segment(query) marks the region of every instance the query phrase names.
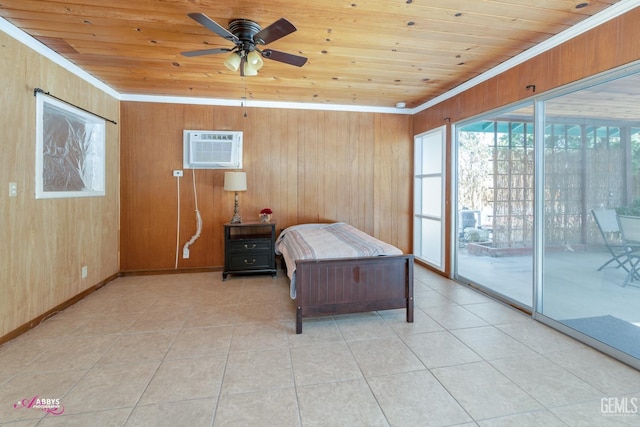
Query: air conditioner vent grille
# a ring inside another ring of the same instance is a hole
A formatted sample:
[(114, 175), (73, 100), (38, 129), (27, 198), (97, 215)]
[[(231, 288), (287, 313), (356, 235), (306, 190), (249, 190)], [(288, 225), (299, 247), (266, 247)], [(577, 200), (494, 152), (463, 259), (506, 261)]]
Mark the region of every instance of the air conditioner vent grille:
[(242, 132), (238, 131), (200, 131), (184, 130), (184, 146), (183, 167), (186, 169), (242, 169)]

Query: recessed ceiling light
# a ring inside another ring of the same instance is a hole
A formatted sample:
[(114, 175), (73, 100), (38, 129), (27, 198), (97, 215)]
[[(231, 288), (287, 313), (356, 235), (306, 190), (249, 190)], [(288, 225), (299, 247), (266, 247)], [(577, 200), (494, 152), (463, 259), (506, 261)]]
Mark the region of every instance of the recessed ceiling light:
[(406, 107), (406, 103), (404, 102), (397, 102), (395, 106), (397, 107), (395, 108), (404, 108)]

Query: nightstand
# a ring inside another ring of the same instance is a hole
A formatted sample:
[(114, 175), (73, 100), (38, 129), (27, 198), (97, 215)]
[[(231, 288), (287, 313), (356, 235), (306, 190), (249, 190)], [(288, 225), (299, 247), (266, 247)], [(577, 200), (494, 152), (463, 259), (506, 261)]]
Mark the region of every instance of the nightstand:
[(265, 273), (271, 273), (274, 279), (277, 275), (275, 256), (275, 242), (276, 224), (272, 222), (265, 223), (256, 221), (244, 222), (238, 224), (224, 223), (225, 265), (222, 275), (224, 281), (228, 274)]

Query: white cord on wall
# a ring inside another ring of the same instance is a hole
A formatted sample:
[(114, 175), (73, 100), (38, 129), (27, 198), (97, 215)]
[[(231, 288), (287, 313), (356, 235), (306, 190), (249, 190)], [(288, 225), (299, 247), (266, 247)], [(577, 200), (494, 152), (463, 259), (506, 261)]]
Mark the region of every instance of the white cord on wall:
[(183, 258), (189, 258), (189, 247), (200, 237), (202, 229), (202, 219), (198, 207), (198, 202), (196, 185), (195, 174), (195, 169), (192, 169), (192, 175), (194, 195), (195, 202), (196, 222), (197, 227), (196, 232), (187, 243), (183, 246)]
[(177, 185), (177, 211), (176, 242), (175, 265), (175, 269), (179, 268), (178, 267), (179, 252), (180, 230), (180, 177), (176, 175)]

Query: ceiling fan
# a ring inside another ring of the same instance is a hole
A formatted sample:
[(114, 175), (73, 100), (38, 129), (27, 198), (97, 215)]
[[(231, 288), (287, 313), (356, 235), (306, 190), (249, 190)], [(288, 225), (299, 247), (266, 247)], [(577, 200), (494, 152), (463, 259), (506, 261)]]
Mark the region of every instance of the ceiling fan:
[(235, 44), (234, 48), (219, 48), (182, 52), (183, 56), (192, 57), (211, 54), (230, 53), (224, 63), (227, 68), (233, 71), (240, 69), (241, 76), (248, 76), (257, 75), (257, 71), (263, 66), (262, 57), (300, 67), (306, 63), (307, 58), (300, 56), (269, 49), (260, 50), (258, 45), (266, 45), (296, 31), (296, 27), (284, 18), (280, 19), (263, 29), (256, 22), (246, 19), (234, 19), (229, 24), (229, 31), (204, 14), (200, 13), (190, 13), (188, 16), (208, 29), (225, 39)]

